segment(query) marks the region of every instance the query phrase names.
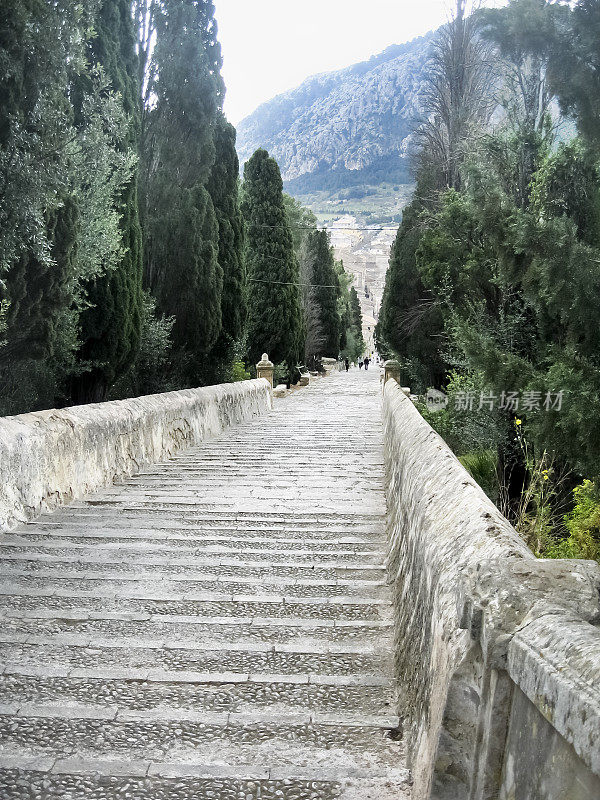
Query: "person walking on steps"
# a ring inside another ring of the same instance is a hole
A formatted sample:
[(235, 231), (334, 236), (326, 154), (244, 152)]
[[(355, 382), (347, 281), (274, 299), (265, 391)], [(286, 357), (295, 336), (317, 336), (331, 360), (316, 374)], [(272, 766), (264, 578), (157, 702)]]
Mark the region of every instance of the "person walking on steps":
[(364, 362), (365, 371), (368, 370), (369, 362), (370, 364), (370, 359), (369, 357), (365, 357)]
[(359, 369), (362, 369), (363, 365), (363, 360), (360, 360), (359, 363)]
[(347, 373), (349, 370), (349, 366), (350, 366), (348, 357), (347, 359), (346, 357), (345, 362), (345, 369)]

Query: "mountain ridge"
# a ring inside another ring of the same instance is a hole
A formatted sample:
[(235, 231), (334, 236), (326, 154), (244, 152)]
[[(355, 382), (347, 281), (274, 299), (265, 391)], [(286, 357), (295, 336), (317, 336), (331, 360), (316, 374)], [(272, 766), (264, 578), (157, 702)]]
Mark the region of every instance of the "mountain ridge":
[(430, 45), (434, 31), (405, 43), (391, 46), (365, 60), (342, 69), (310, 76), (298, 86), (262, 104), (238, 125), (238, 150), (242, 165), (258, 147), (264, 147), (278, 160), (287, 189), (299, 193), (323, 188), (338, 189), (359, 184), (379, 184), (383, 179), (410, 184), (408, 150), (416, 120), (422, 112), (421, 98)]

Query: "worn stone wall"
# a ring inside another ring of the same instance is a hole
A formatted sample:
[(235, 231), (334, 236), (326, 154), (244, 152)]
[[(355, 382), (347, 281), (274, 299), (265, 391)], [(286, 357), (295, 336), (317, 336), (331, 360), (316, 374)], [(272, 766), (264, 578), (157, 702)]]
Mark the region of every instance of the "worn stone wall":
[[(600, 736), (596, 709), (600, 696), (600, 662), (580, 661), (577, 652), (597, 653), (600, 642), (600, 568), (592, 561), (538, 560), (393, 380), (384, 387), (384, 416), (389, 522), (389, 569), (395, 595), (396, 631), (395, 638), (396, 668), (415, 783), (413, 799), (473, 800), (498, 798), (505, 770), (509, 717), (516, 686), (544, 706), (544, 714), (567, 745), (572, 746), (583, 767), (597, 773), (599, 767), (590, 755)], [(533, 635), (534, 626), (551, 621), (565, 632), (560, 648), (549, 635), (544, 640), (546, 659), (518, 658), (520, 637)], [(585, 714), (590, 721), (582, 736), (576, 733)]]
[(0, 530), (6, 530), (43, 512), (64, 504), (136, 472), (145, 464), (167, 459), (182, 448), (191, 446), (219, 433), (230, 425), (246, 421), (271, 409), (271, 396), (268, 381), (256, 380), (160, 394), (131, 399), (39, 412), (0, 419)]
[[(518, 800), (522, 798), (529, 800), (594, 800), (600, 797), (600, 777), (591, 771), (579, 757), (574, 749), (519, 688), (515, 687), (511, 710), (502, 783), (498, 800)], [(598, 744), (596, 736), (596, 749)]]

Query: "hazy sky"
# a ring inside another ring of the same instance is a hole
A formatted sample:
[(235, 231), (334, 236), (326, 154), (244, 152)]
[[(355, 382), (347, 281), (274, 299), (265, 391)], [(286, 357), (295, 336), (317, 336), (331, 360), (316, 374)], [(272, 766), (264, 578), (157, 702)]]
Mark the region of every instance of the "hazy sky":
[(215, 0), (217, 18), (224, 59), (223, 72), (227, 87), (225, 109), (229, 119), (235, 124), (250, 113), (261, 103), (286, 90), (294, 87), (312, 74), (345, 67), (379, 53), (391, 44), (400, 44), (437, 27), (448, 19), (454, 0)]

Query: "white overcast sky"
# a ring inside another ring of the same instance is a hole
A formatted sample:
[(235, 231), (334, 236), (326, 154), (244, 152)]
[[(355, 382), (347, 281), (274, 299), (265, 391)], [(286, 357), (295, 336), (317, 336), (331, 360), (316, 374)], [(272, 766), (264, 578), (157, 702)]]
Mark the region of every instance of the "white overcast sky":
[(455, 0), (214, 0), (224, 60), (223, 72), (227, 88), (225, 110), (231, 122), (237, 124), (260, 104), (280, 93), (294, 87), (311, 75), (348, 66), (380, 52), (390, 45), (403, 43), (443, 24), (448, 19)]

